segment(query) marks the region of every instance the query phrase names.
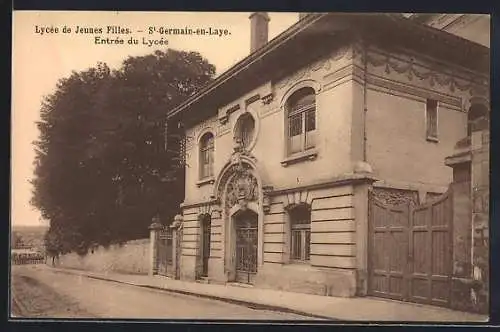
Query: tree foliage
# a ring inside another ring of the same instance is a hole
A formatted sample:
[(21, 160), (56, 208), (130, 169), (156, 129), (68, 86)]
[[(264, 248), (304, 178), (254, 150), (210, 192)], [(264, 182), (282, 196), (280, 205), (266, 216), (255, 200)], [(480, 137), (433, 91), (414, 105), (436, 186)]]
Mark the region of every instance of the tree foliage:
[(124, 61), (119, 69), (113, 71), (104, 63), (80, 72), (73, 72), (70, 76), (59, 81), (53, 94), (44, 99), (41, 109), (41, 120), (37, 123), (40, 133), (39, 139), (35, 142), (36, 154), (32, 204), (40, 210), (44, 218), (50, 220), (50, 227), (46, 239), (47, 250), (53, 253), (62, 253), (72, 251), (84, 253), (92, 246), (109, 244), (147, 236), (152, 217), (158, 213), (165, 224), (172, 219), (183, 198), (182, 168), (177, 161), (180, 146), (170, 145), (165, 150), (165, 113), (214, 78), (215, 68), (198, 53), (168, 50), (144, 56), (130, 57)]

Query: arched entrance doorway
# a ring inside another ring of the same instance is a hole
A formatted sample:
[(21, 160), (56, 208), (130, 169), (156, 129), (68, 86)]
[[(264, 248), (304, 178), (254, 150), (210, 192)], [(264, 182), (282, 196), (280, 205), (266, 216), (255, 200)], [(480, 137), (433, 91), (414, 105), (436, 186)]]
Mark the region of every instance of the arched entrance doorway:
[(236, 237), (235, 250), (236, 263), (235, 270), (235, 278), (237, 282), (252, 284), (257, 273), (258, 253), (258, 215), (251, 210), (247, 209), (248, 210), (239, 211), (233, 216), (234, 220), (235, 233)]

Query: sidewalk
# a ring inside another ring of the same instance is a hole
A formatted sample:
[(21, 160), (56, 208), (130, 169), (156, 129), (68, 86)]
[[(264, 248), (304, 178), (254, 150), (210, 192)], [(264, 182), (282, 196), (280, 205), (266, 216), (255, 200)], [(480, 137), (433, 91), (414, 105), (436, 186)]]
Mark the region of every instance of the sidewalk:
[(487, 322), (487, 316), (457, 311), (438, 307), (372, 298), (348, 298), (330, 297), (247, 287), (196, 283), (177, 280), (159, 276), (131, 275), (112, 273), (101, 273), (49, 267), (44, 267), (62, 273), (74, 274), (96, 279), (107, 280), (142, 287), (151, 288), (231, 302), (257, 308), (290, 312), (307, 316), (332, 320), (357, 321), (441, 322), (453, 322), (457, 323), (472, 322)]

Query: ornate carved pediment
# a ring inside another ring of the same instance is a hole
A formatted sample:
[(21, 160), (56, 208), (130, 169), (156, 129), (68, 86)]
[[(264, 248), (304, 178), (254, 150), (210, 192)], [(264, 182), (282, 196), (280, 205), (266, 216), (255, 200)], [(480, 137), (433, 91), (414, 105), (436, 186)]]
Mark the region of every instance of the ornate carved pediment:
[(251, 173), (248, 169), (240, 169), (236, 166), (234, 176), (230, 180), (226, 188), (226, 207), (230, 208), (236, 204), (238, 204), (243, 208), (247, 207), (248, 202), (257, 201), (258, 199), (258, 186), (257, 179)]
[(241, 207), (245, 208), (248, 202), (259, 200), (258, 199), (258, 182), (256, 178), (252, 173), (252, 169), (250, 165), (244, 163), (242, 157), (244, 156), (252, 158), (251, 156), (243, 147), (240, 140), (236, 139), (235, 143), (234, 151), (230, 158), (230, 167), (227, 172), (230, 174), (227, 186), (225, 188), (225, 207), (230, 208), (236, 204), (240, 204)]

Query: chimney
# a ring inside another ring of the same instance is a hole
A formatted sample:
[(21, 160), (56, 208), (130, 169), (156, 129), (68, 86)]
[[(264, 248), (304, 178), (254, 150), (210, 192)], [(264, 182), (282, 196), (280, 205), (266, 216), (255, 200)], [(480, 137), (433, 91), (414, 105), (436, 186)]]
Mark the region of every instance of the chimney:
[(255, 51), (260, 48), (268, 42), (268, 26), (270, 19), (266, 12), (255, 12), (250, 15), (251, 27), (251, 53)]

